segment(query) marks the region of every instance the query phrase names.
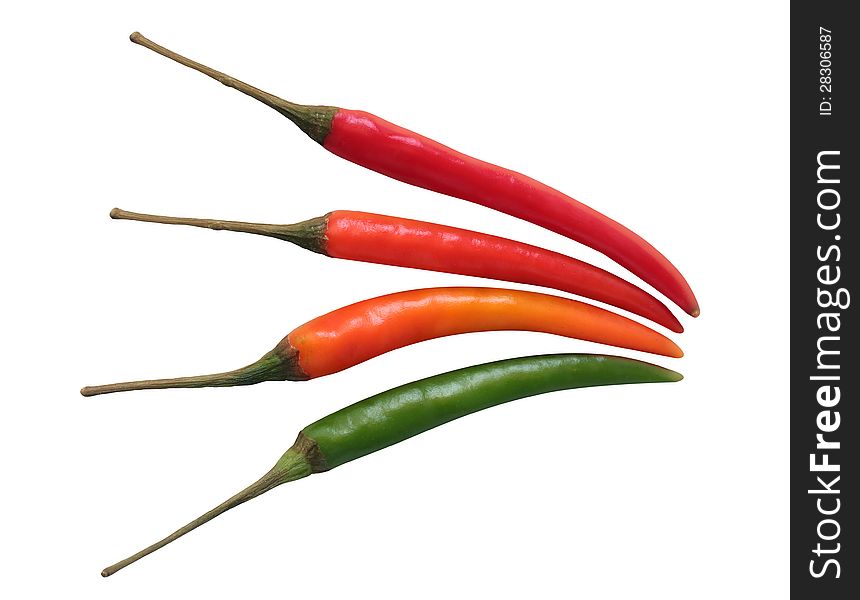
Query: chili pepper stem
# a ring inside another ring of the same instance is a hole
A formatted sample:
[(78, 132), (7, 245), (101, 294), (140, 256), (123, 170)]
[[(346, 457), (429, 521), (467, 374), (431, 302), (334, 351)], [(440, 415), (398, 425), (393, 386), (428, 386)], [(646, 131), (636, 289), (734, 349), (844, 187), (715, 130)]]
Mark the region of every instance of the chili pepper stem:
[(250, 385), (266, 381), (303, 380), (308, 378), (298, 371), (295, 350), (290, 348), (285, 351), (279, 346), (255, 362), (243, 368), (221, 373), (165, 379), (145, 380), (84, 387), (79, 391), (84, 397), (119, 392), (149, 389), (223, 387)]
[(133, 32), (129, 39), (134, 43), (140, 45), (176, 62), (199, 72), (255, 99), (272, 108), (288, 118), (313, 139), (321, 144), (331, 129), (331, 122), (338, 108), (326, 106), (309, 106), (290, 102), (195, 61), (191, 60), (153, 42), (138, 32)]
[(285, 453), (273, 468), (257, 481), (219, 505), (161, 540), (117, 563), (104, 569), (101, 573), (102, 577), (107, 577), (153, 552), (163, 547), (225, 512), (282, 484), (303, 478), (314, 472), (311, 462), (301, 450), (297, 448), (298, 443)]
[(126, 220), (164, 224), (183, 225), (216, 230), (222, 230), (267, 236), (292, 243), (309, 250), (319, 253), (324, 254), (325, 233), (327, 217), (323, 216), (292, 224), (265, 224), (208, 219), (177, 217), (137, 213), (115, 208), (110, 211), (111, 219)]

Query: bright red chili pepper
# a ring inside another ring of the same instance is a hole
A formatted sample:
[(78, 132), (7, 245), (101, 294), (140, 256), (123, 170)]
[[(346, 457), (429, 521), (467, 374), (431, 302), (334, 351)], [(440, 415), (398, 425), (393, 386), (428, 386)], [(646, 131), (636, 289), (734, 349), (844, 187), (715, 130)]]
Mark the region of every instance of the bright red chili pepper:
[(598, 250), (648, 283), (694, 317), (701, 313), (697, 301), (688, 283), (671, 262), (645, 240), (619, 223), (561, 192), (524, 175), (468, 156), (432, 140), (365, 112), (326, 106), (308, 106), (291, 103), (175, 53), (154, 43), (136, 32), (131, 35), (132, 41), (207, 75), (268, 105), (290, 119), (313, 139), (338, 156), (398, 180), (482, 205), (534, 223)]
[(184, 225), (257, 234), (284, 240), (331, 257), (474, 276), (542, 286), (565, 291), (616, 306), (648, 318), (678, 333), (684, 328), (664, 304), (634, 285), (608, 272), (584, 262), (555, 252), (503, 238), (443, 225), (396, 217), (353, 211), (334, 211), (324, 216), (293, 224), (273, 225), (229, 221), (148, 215), (113, 209), (111, 218)]

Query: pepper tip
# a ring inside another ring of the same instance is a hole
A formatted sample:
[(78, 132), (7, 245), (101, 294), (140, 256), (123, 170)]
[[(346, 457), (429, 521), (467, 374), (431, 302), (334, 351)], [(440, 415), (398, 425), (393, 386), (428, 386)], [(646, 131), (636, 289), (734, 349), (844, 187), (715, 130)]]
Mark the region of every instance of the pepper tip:
[(689, 307), (686, 311), (688, 314), (695, 318), (699, 316), (701, 311), (700, 312), (700, 307), (695, 297), (692, 297), (688, 305)]

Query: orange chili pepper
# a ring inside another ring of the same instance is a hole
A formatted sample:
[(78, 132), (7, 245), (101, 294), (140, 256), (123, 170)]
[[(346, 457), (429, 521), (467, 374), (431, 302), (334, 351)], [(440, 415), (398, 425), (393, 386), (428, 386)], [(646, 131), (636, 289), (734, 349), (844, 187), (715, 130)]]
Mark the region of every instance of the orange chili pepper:
[(395, 349), (430, 339), (471, 332), (513, 330), (543, 332), (673, 357), (683, 357), (683, 351), (670, 339), (644, 325), (601, 308), (570, 299), (533, 292), (493, 288), (454, 287), (450, 288), (431, 288), (400, 292), (355, 303), (314, 319), (292, 331), (271, 351), (254, 363), (238, 370), (210, 375), (130, 382), (83, 388), (80, 392), (85, 396), (122, 391), (149, 389), (248, 385), (264, 381), (305, 380), (335, 373)]

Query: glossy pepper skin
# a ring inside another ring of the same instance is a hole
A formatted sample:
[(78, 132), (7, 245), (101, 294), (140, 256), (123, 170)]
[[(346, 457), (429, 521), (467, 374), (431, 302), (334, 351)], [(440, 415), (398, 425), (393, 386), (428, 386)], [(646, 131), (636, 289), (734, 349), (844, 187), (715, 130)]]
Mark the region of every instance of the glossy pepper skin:
[(458, 418), (509, 401), (560, 390), (618, 384), (678, 381), (681, 377), (678, 373), (644, 362), (604, 355), (556, 354), (506, 360), (460, 369), (401, 386), (361, 401), (331, 414), (304, 428), (301, 433), (317, 446), (324, 460), (320, 467), (330, 469), (361, 457)]
[(199, 376), (130, 382), (83, 388), (80, 392), (86, 396), (129, 390), (248, 385), (265, 381), (304, 380), (333, 374), (390, 351), (430, 339), (472, 332), (511, 330), (542, 332), (679, 358), (684, 354), (670, 339), (639, 323), (606, 310), (574, 300), (533, 292), (494, 288), (453, 287), (449, 288), (430, 288), (400, 292), (355, 303), (318, 317), (293, 330), (272, 350), (255, 363), (231, 372)]
[(677, 333), (683, 332), (683, 327), (665, 305), (649, 294), (617, 276), (584, 262), (549, 250), (503, 238), (447, 226), (401, 218), (349, 211), (335, 211), (328, 216), (326, 252), (329, 256), (436, 271), (442, 271), (541, 286), (564, 291), (619, 307), (652, 320)]
[(328, 470), (397, 443), (460, 417), (513, 400), (560, 390), (596, 386), (637, 383), (674, 382), (683, 378), (680, 374), (651, 364), (620, 357), (597, 355), (558, 354), (517, 358), (474, 366), (438, 375), (401, 386), (363, 400), (327, 416), (304, 428), (293, 445), (261, 479), (218, 506), (158, 542), (102, 571), (102, 575), (106, 577), (175, 540), (226, 511), (282, 484)]
[(448, 288), (431, 288), (400, 292), (356, 303), (319, 317), (296, 329), (287, 336), (288, 345), (298, 350), (298, 362), (303, 372), (314, 377), (335, 373), (395, 349), (430, 339), (471, 332), (513, 330), (549, 333), (678, 358), (684, 354), (671, 340), (643, 325), (600, 308), (573, 300), (540, 293), (494, 288)]
[(339, 210), (299, 223), (277, 225), (150, 215), (112, 209), (111, 218), (192, 226), (257, 234), (284, 240), (330, 257), (488, 278), (553, 288), (596, 300), (630, 311), (660, 324), (677, 333), (683, 332), (683, 327), (667, 307), (654, 297), (621, 278), (587, 263), (552, 251), (504, 238), (439, 224), (364, 212)]
[(288, 118), (329, 151), (345, 159), (400, 181), (479, 204), (534, 223), (591, 247), (612, 259), (651, 285), (692, 316), (699, 316), (699, 305), (689, 285), (676, 267), (647, 241), (621, 224), (563, 193), (520, 173), (479, 160), (366, 112), (327, 106), (306, 106), (287, 101), (170, 51), (135, 32), (131, 36), (132, 41), (211, 77), (268, 105)]
[(485, 162), (456, 151), (440, 143), (398, 126), (366, 112), (339, 109), (332, 119), (331, 130), (322, 143), (325, 148), (340, 157), (403, 182), (479, 204), (544, 227), (599, 251), (651, 285), (692, 316), (698, 316), (700, 309), (690, 286), (672, 263), (643, 238), (621, 224), (559, 191), (520, 173)]

